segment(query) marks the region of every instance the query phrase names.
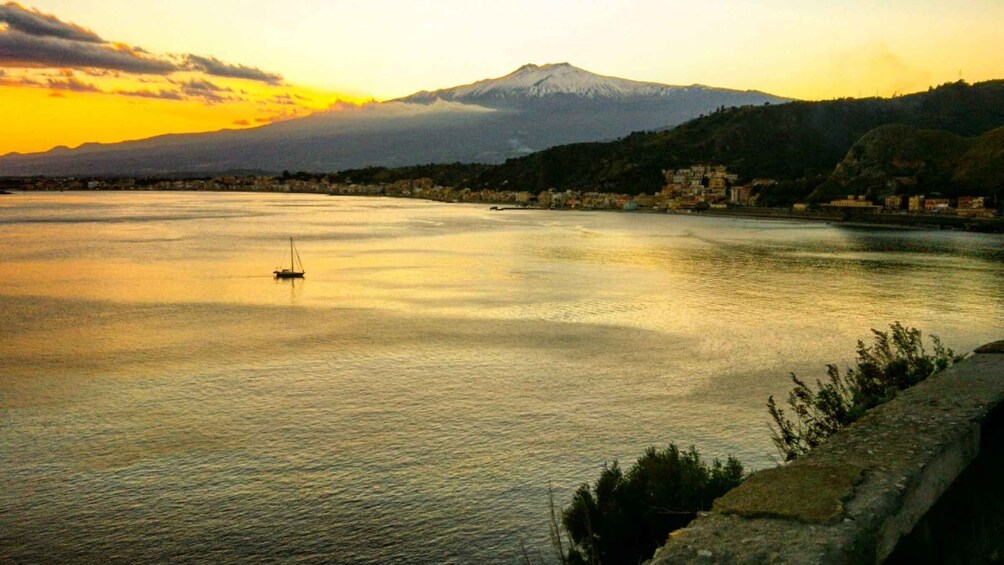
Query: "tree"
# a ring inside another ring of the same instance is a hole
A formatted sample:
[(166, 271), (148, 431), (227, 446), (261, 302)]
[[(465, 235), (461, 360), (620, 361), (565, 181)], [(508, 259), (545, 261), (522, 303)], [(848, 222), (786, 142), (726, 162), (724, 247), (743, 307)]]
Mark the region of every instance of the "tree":
[(730, 456), (724, 464), (715, 459), (709, 467), (694, 447), (682, 452), (674, 443), (660, 452), (651, 447), (625, 474), (616, 462), (604, 469), (593, 487), (583, 483), (574, 495), (571, 505), (562, 512), (562, 523), (571, 540), (566, 562), (574, 564), (636, 564), (650, 557), (657, 547), (664, 543), (670, 532), (685, 526), (696, 517), (697, 512), (710, 509), (712, 501), (740, 483), (745, 477), (742, 463)]
[(890, 327), (890, 333), (873, 329), (874, 343), (870, 348), (858, 340), (857, 365), (841, 374), (835, 365), (828, 365), (826, 382), (817, 380), (815, 390), (792, 374), (791, 378), (795, 386), (789, 393), (787, 404), (794, 415), (794, 420), (789, 419), (784, 409), (777, 406), (773, 396), (768, 397), (767, 407), (772, 420), (771, 431), (772, 440), (784, 460), (789, 461), (805, 453), (844, 427), (860, 418), (867, 410), (891, 400), (898, 392), (916, 384), (963, 358), (944, 346), (936, 335), (931, 337), (933, 353), (927, 355), (920, 330), (906, 327), (895, 321)]

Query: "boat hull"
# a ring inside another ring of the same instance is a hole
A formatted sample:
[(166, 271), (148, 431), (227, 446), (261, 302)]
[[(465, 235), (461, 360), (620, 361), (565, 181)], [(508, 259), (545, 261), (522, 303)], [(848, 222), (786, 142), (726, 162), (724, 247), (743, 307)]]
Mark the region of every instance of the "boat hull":
[(274, 276), (279, 279), (283, 279), (304, 278), (304, 272), (282, 271), (274, 271)]

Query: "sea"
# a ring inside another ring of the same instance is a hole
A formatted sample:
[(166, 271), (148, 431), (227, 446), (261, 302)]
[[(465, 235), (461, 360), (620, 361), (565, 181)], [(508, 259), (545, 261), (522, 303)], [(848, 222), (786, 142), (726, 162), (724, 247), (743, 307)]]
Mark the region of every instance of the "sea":
[[(857, 344), (897, 321), (936, 336), (960, 353), (1004, 337), (1004, 235), (866, 228), (810, 222), (614, 212), (521, 210), (489, 211), (489, 206), (400, 199), (249, 193), (64, 192), (0, 195), (0, 563), (343, 563), (348, 564), (523, 563), (523, 546), (533, 558), (554, 559), (547, 542), (550, 491), (558, 508), (614, 461), (626, 468), (650, 446), (695, 446), (708, 461), (733, 455), (753, 470), (776, 464), (765, 405), (769, 395), (784, 399), (793, 373), (810, 382), (825, 375), (826, 364), (852, 365)], [(289, 264), (291, 236), (307, 273), (303, 280), (275, 280), (272, 271)]]

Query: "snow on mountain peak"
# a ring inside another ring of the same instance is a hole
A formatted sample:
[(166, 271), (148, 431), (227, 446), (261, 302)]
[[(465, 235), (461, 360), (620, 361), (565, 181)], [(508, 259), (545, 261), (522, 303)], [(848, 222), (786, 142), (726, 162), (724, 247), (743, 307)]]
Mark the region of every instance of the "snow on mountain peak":
[(576, 67), (566, 62), (539, 65), (525, 64), (512, 73), (498, 78), (482, 80), (471, 84), (429, 92), (420, 92), (404, 100), (431, 100), (437, 98), (447, 100), (470, 101), (489, 99), (512, 99), (541, 98), (558, 95), (569, 95), (590, 99), (621, 99), (639, 97), (660, 97), (679, 91), (682, 87), (635, 81), (595, 74)]

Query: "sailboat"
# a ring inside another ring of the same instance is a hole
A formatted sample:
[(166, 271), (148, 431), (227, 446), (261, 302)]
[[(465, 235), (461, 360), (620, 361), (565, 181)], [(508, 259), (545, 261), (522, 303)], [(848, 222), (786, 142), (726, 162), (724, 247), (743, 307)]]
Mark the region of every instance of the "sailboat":
[[(303, 278), (305, 273), (299, 256), (295, 249), (292, 237), (290, 239), (290, 253), (291, 259), (290, 268), (277, 268), (273, 272), (276, 279), (284, 279)], [(299, 264), (299, 270), (295, 269), (297, 264)]]

